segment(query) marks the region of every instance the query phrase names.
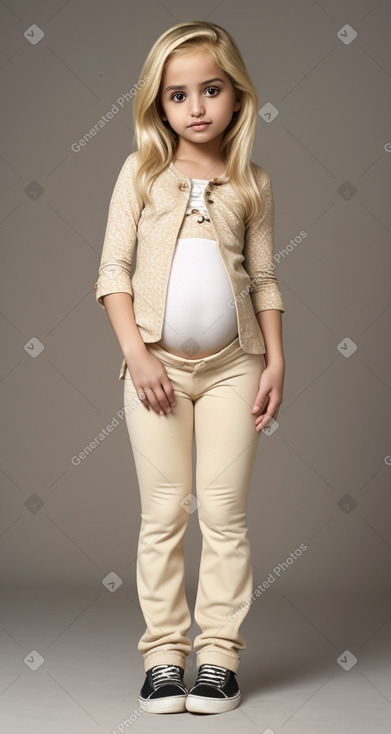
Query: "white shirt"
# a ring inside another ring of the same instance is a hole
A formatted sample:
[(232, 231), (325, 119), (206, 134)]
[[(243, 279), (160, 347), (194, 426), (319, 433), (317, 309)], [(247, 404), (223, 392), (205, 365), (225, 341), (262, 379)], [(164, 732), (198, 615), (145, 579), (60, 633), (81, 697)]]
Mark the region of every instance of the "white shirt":
[[(172, 261), (168, 284), (162, 335), (159, 343), (168, 351), (178, 352), (190, 359), (215, 353), (235, 339), (238, 334), (236, 309), (232, 307), (233, 294), (230, 282), (219, 251), (217, 241), (212, 239), (190, 237), (192, 238), (178, 238)], [(197, 179), (191, 179), (192, 185), (187, 213), (191, 213), (194, 208), (199, 209), (200, 215), (209, 216), (203, 201), (203, 192), (208, 181)]]

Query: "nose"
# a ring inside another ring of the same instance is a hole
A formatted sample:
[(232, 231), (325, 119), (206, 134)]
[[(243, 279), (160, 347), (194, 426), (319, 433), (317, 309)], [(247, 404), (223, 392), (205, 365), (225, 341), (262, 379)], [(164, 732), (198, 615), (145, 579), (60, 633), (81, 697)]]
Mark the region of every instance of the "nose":
[(204, 114), (205, 110), (204, 105), (197, 92), (190, 96), (189, 106), (190, 110), (189, 110), (191, 115), (198, 116)]

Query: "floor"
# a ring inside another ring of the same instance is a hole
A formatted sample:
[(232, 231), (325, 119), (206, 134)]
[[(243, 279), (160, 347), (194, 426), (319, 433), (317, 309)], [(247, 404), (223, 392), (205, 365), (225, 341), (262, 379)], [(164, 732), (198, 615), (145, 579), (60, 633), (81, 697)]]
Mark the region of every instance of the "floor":
[[(0, 622), (1, 657), (0, 670), (0, 731), (9, 734), (96, 734), (119, 734), (135, 726), (139, 732), (182, 732), (185, 724), (187, 732), (238, 732), (248, 734), (391, 734), (391, 599), (373, 594), (315, 594), (272, 590), (255, 600), (241, 630), (248, 647), (242, 651), (237, 677), (242, 694), (241, 706), (228, 713), (214, 715), (190, 714), (155, 715), (139, 711), (137, 697), (144, 678), (142, 659), (137, 650), (137, 641), (145, 629), (136, 594), (123, 588), (112, 594), (103, 587), (99, 588), (65, 589), (3, 589)], [(191, 686), (196, 676), (195, 657), (193, 652), (188, 659), (184, 682)], [(188, 635), (194, 640), (199, 628), (193, 623)], [(188, 591), (189, 604), (194, 603), (194, 592)]]

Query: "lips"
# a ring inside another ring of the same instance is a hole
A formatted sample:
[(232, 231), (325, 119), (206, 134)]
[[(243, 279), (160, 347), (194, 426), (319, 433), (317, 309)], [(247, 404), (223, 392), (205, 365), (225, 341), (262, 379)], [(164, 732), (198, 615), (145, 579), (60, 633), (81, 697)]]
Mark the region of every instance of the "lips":
[(211, 123), (204, 121), (206, 122), (200, 122), (191, 124), (189, 127), (198, 127), (210, 124)]

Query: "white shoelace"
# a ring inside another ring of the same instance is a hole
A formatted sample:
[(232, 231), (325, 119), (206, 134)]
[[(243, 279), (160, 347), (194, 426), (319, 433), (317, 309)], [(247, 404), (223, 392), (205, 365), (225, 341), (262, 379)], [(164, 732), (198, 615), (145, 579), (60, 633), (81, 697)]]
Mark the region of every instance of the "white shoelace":
[(184, 684), (181, 679), (178, 667), (179, 666), (166, 664), (156, 665), (152, 670), (152, 677), (155, 688), (168, 683), (173, 682), (183, 688), (185, 688)]
[(216, 686), (218, 687), (222, 687), (225, 681), (226, 675), (226, 669), (220, 666), (215, 665), (211, 664), (205, 664), (200, 671), (199, 669), (196, 684), (203, 683)]

